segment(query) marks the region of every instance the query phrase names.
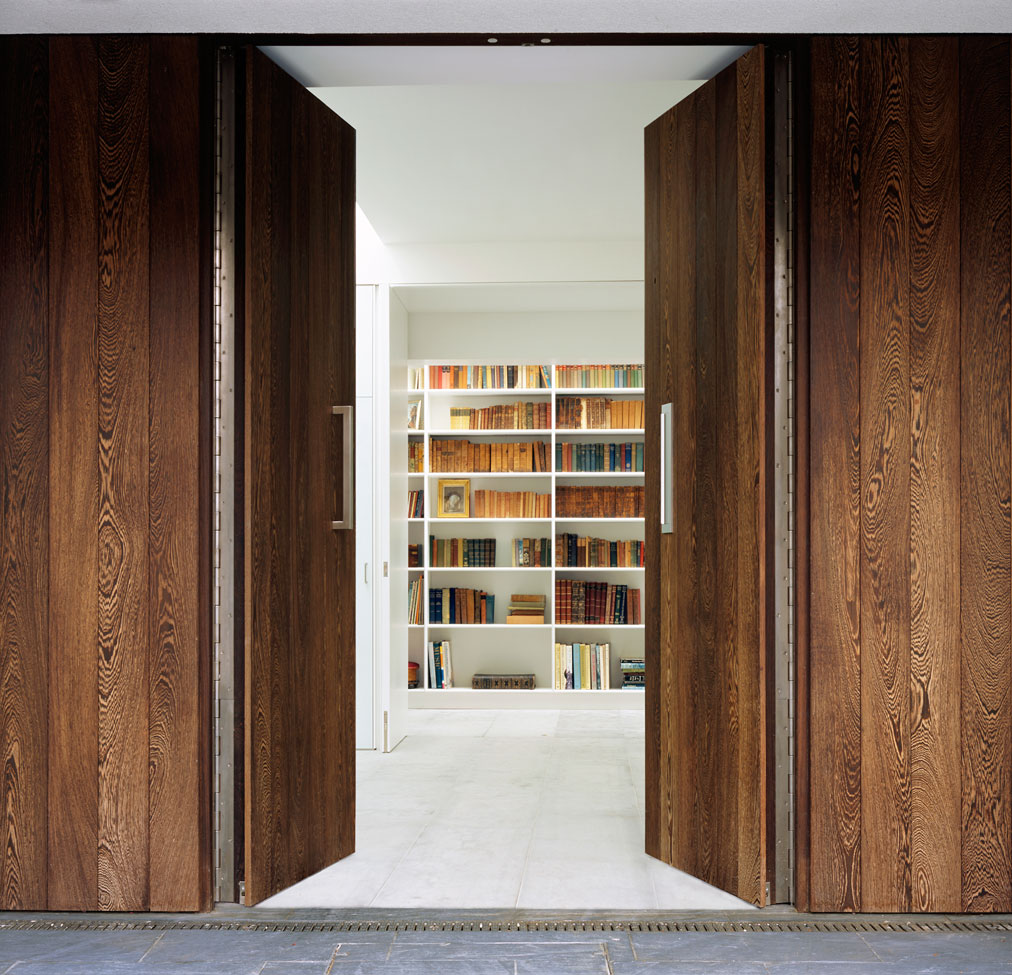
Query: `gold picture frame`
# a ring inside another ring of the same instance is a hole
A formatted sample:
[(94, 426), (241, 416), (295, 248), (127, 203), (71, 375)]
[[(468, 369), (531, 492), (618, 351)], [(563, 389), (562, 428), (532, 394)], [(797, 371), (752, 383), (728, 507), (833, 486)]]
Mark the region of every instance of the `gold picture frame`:
[(469, 518), (470, 483), (469, 479), (439, 479), (438, 484), (437, 507), (437, 518)]

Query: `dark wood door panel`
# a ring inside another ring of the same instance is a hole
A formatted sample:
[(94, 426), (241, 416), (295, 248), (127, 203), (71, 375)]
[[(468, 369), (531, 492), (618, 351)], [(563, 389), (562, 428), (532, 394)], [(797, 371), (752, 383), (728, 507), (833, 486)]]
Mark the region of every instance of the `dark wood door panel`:
[(673, 534), (659, 532), (659, 457), (647, 451), (647, 539), (654, 556), (647, 564), (648, 630), (646, 850), (652, 855), (759, 905), (765, 897), (764, 591), (766, 359), (770, 317), (767, 296), (765, 64), (763, 49), (756, 48), (653, 123), (646, 131), (647, 249), (646, 375), (647, 443), (660, 442), (659, 406), (672, 402)]
[(336, 487), (342, 480), (344, 429), (331, 407), (354, 404), (354, 131), (262, 54), (251, 48), (246, 55), (245, 235), (246, 239), (246, 439), (244, 480), (246, 512), (246, 889), (248, 902), (255, 903), (351, 853), (354, 848), (354, 531), (334, 531)]

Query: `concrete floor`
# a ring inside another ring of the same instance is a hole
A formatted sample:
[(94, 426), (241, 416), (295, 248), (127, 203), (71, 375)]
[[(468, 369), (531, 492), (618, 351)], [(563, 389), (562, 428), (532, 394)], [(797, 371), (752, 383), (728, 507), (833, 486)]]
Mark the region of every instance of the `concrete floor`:
[(642, 710), (588, 711), (530, 710), (414, 710), (409, 713), (408, 737), (390, 754), (358, 752), (356, 853), (262, 903), (266, 908), (333, 908), (344, 907), (623, 910), (742, 910), (750, 905), (644, 854), (644, 714)]
[(223, 931), (219, 930), (52, 931), (0, 930), (0, 975), (354, 975), (611, 975), (959, 975), (1007, 975), (1012, 972), (1012, 938), (1009, 934), (855, 933), (631, 933), (626, 931), (529, 933), (412, 931), (343, 934), (322, 932)]

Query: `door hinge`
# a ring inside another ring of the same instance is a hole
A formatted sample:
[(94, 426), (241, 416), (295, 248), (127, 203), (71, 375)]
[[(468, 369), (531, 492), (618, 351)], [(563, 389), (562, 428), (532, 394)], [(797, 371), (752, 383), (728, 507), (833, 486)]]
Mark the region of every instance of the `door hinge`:
[(246, 892), (246, 886), (244, 880), (240, 880), (238, 885), (239, 889), (239, 900), (241, 904), (245, 904)]

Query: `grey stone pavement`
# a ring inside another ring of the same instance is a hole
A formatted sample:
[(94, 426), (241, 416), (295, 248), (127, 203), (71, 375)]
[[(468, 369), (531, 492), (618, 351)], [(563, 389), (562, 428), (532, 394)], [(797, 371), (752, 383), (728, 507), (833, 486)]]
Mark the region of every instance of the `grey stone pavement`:
[[(354, 917), (350, 912), (261, 911), (230, 908), (207, 915), (0, 915), (0, 975), (295, 975), (413, 975), (432, 972), (441, 975), (733, 975), (987, 975), (1012, 972), (1012, 930), (965, 933), (874, 931), (780, 932), (758, 931), (737, 932), (620, 930), (537, 931), (437, 930), (342, 931), (200, 930), (164, 929), (176, 922), (339, 922)], [(59, 930), (59, 925), (92, 922), (150, 923), (152, 927), (129, 930)], [(442, 912), (442, 920), (547, 917), (530, 913)], [(419, 920), (435, 928), (432, 912), (387, 911), (383, 916), (392, 921)], [(685, 915), (622, 915), (644, 927), (649, 920), (686, 920)], [(34, 919), (56, 929), (36, 930), (16, 927)], [(740, 919), (753, 922), (774, 915), (751, 911)], [(774, 917), (799, 919), (803, 916), (781, 912)], [(585, 914), (578, 917), (601, 919), (607, 915)]]

